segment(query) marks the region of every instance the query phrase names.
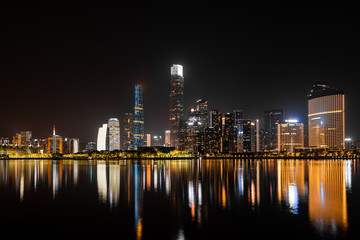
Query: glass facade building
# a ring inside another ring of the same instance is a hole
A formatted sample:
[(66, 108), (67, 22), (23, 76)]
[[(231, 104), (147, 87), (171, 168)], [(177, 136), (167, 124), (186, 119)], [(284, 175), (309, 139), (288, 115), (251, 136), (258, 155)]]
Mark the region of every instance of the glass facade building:
[(144, 145), (144, 114), (143, 103), (142, 86), (140, 85), (135, 85), (135, 96), (134, 117), (134, 150), (138, 150), (138, 147), (143, 147)]
[(283, 109), (278, 109), (274, 110), (264, 111), (264, 144), (265, 150), (272, 150), (277, 148), (277, 124), (281, 122), (284, 122), (285, 118), (285, 114)]
[(171, 68), (170, 91), (170, 113), (169, 117), (170, 123), (170, 146), (178, 150), (184, 150), (184, 135), (185, 130), (184, 107), (184, 86), (183, 67), (182, 65), (174, 64)]
[(283, 152), (283, 151), (288, 152), (294, 152), (296, 148), (303, 148), (304, 146), (304, 124), (296, 121), (286, 120), (285, 122), (281, 123), (278, 124), (278, 151)]
[(107, 141), (107, 136), (108, 126), (107, 124), (103, 124), (102, 127), (99, 128), (97, 138), (97, 150), (99, 151), (108, 150)]
[(110, 118), (108, 122), (108, 146), (110, 147), (107, 149), (111, 151), (116, 150), (120, 150), (120, 127), (119, 120), (116, 118)]
[(328, 85), (329, 84), (316, 83), (313, 86), (308, 95), (308, 129), (309, 147), (322, 148), (333, 150), (343, 150), (345, 147), (345, 97), (344, 92)]
[(121, 124), (122, 130), (122, 149), (125, 150), (131, 150), (133, 149), (134, 139), (134, 130), (133, 132), (134, 117), (132, 113), (126, 113), (123, 115), (122, 122), (122, 126)]

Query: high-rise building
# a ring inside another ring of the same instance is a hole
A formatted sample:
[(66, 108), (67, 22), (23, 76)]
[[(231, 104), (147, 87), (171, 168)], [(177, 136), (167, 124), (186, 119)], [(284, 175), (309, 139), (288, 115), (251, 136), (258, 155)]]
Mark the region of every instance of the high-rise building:
[(154, 136), (153, 139), (152, 146), (154, 146), (158, 147), (159, 146), (163, 146), (162, 141), (162, 137), (160, 136)]
[(225, 153), (230, 153), (237, 152), (237, 129), (234, 124), (234, 113), (226, 113), (224, 117), (223, 133), (222, 150)]
[(205, 130), (205, 151), (209, 153), (217, 153), (221, 152), (222, 146), (222, 127), (223, 129), (222, 122), (222, 114), (217, 110), (212, 110), (209, 115), (210, 119), (209, 120), (209, 126), (210, 127)]
[(120, 150), (120, 129), (119, 120), (116, 118), (110, 118), (108, 121), (108, 150), (112, 151), (115, 150)]
[(209, 126), (209, 114), (208, 105), (208, 101), (204, 99), (198, 99), (196, 102), (196, 110), (201, 122), (201, 126), (202, 125), (204, 129)]
[(241, 129), (238, 134), (239, 134), (239, 138), (238, 138), (240, 142), (238, 151), (241, 152), (247, 152), (247, 153), (256, 151), (256, 123), (248, 119), (242, 119), (242, 124)]
[(285, 122), (281, 123), (278, 124), (278, 135), (277, 133), (278, 142), (277, 147), (278, 145), (278, 151), (283, 152), (281, 151), (290, 152), (294, 152), (296, 148), (303, 148), (304, 146), (304, 125), (296, 120), (285, 120)]
[(170, 130), (166, 130), (165, 133), (165, 147), (170, 147), (170, 141), (171, 143), (170, 138)]
[(21, 134), (21, 144), (23, 145), (27, 145), (27, 146), (31, 145), (32, 133), (31, 131), (23, 131), (19, 134)]
[(49, 136), (47, 142), (47, 153), (52, 154), (58, 153), (62, 154), (63, 152), (63, 140), (61, 136), (60, 135), (56, 135), (55, 126), (54, 124), (53, 131), (53, 135)]
[(170, 123), (170, 143), (171, 147), (175, 147), (175, 149), (180, 150), (184, 150), (184, 134), (185, 130), (184, 107), (184, 83), (183, 70), (183, 66), (178, 64), (174, 64), (171, 68), (170, 91), (170, 113), (169, 117)]
[(184, 150), (188, 152), (197, 154), (203, 152), (203, 143), (204, 129), (202, 125), (199, 117), (194, 116), (190, 116), (188, 120), (186, 122), (186, 126), (184, 146)]
[(127, 150), (131, 150), (133, 149), (134, 139), (134, 132), (133, 130), (134, 118), (132, 113), (126, 113), (123, 115), (122, 122), (122, 149)]
[(63, 153), (65, 154), (74, 153), (78, 153), (80, 151), (79, 146), (79, 139), (77, 138), (71, 138), (65, 137), (63, 140)]
[(76, 153), (80, 152), (80, 146), (79, 148), (80, 143), (78, 138), (70, 138), (70, 152), (72, 153)]
[(265, 137), (264, 142), (265, 146), (264, 146), (266, 150), (273, 150), (277, 148), (277, 124), (284, 121), (285, 116), (284, 114), (284, 110), (282, 109), (278, 109), (274, 110), (264, 111), (264, 133)]
[(324, 148), (331, 150), (343, 150), (345, 147), (345, 95), (343, 91), (332, 87), (327, 84), (319, 83), (315, 83), (313, 86), (308, 95), (308, 129), (309, 147)]
[(140, 147), (144, 146), (144, 114), (143, 103), (142, 86), (140, 85), (135, 85), (135, 96), (134, 117), (134, 149), (137, 150), (139, 146)]
[(243, 110), (235, 110), (233, 111), (234, 115), (234, 122), (235, 126), (237, 126), (239, 130), (241, 130), (243, 115)]
[(109, 149), (107, 144), (108, 126), (107, 124), (103, 124), (102, 127), (99, 128), (97, 138), (97, 150), (100, 151), (107, 150)]
[(203, 99), (198, 99), (196, 102), (196, 108), (190, 108), (189, 116), (186, 122), (185, 139), (185, 150), (189, 152), (196, 153), (203, 153), (205, 149), (204, 148), (204, 136), (205, 130), (209, 124), (209, 120), (208, 101)]
[(145, 147), (151, 147), (152, 146), (151, 142), (152, 144), (151, 139), (151, 134), (146, 134), (146, 138), (145, 142), (146, 141), (145, 145), (147, 146)]
[(13, 137), (12, 144), (15, 145), (21, 145), (22, 144), (21, 139), (21, 134), (20, 133), (16, 133), (15, 137), (14, 135)]

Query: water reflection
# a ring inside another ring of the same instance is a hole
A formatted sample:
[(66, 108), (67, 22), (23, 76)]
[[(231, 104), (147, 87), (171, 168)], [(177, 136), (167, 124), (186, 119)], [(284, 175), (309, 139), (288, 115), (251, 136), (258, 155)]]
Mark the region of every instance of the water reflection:
[(243, 213), (238, 209), (245, 206), (257, 216), (262, 216), (269, 208), (285, 212), (291, 215), (305, 215), (316, 231), (321, 236), (329, 234), (335, 236), (349, 228), (348, 215), (347, 197), (351, 190), (356, 162), (352, 161), (249, 160), (233, 160), (133, 161), (57, 161), (45, 160), (27, 161), (0, 161), (0, 189), (15, 190), (20, 202), (25, 201), (30, 193), (46, 188), (54, 200), (68, 187), (73, 188), (80, 184), (95, 188), (97, 192), (98, 202), (111, 210), (126, 209), (131, 212), (134, 231), (134, 238), (141, 239), (152, 223), (149, 212), (156, 215), (160, 208), (167, 208), (171, 213), (171, 218), (165, 220), (176, 226), (171, 233), (173, 238), (185, 238), (187, 233), (186, 222), (192, 222), (199, 228), (208, 224), (212, 221), (211, 212), (218, 211), (227, 211), (241, 218)]

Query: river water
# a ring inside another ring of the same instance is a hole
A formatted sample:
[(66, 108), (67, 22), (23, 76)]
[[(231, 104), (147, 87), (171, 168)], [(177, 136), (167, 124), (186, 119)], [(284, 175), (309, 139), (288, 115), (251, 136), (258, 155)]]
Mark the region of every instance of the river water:
[(132, 239), (200, 239), (213, 238), (234, 239), (263, 238), (290, 239), (360, 239), (360, 187), (359, 162), (354, 160), (204, 160), (89, 161), (56, 160), (1, 160), (0, 165), (0, 234), (15, 237), (36, 237), (40, 239), (59, 237), (73, 238), (86, 237)]

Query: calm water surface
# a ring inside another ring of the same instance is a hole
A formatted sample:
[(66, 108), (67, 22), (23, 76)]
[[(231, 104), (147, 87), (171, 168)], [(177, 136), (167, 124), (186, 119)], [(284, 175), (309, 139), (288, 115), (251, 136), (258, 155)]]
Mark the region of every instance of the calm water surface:
[(73, 238), (88, 237), (130, 239), (205, 239), (211, 237), (226, 239), (270, 238), (285, 239), (303, 238), (314, 239), (360, 239), (360, 186), (359, 165), (358, 161), (352, 161), (248, 160), (210, 160), (114, 161), (20, 160), (2, 160), (0, 164), (0, 234), (15, 237), (34, 236), (41, 239), (59, 237)]

